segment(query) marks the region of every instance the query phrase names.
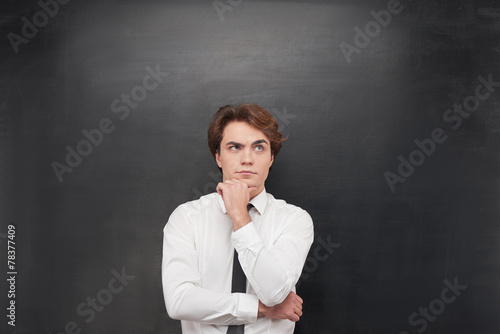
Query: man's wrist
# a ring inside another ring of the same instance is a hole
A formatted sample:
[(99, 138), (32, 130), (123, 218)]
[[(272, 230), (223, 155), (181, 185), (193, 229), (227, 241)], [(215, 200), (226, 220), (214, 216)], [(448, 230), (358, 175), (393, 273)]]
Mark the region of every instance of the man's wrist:
[(231, 217), (232, 219), (234, 231), (236, 231), (251, 222), (251, 219), (247, 212), (244, 214)]
[(264, 316), (265, 317), (267, 313), (268, 309), (267, 305), (266, 307), (259, 299), (258, 312), (258, 317)]

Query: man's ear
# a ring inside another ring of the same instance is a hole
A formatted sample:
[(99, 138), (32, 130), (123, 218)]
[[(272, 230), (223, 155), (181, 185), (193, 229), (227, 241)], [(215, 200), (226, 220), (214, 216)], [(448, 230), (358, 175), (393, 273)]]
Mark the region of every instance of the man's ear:
[(215, 157), (215, 158), (219, 168), (222, 168), (220, 158), (219, 152), (217, 151), (216, 150)]
[(270, 162), (269, 169), (271, 167), (274, 161), (274, 155), (272, 152), (271, 156), (271, 160)]

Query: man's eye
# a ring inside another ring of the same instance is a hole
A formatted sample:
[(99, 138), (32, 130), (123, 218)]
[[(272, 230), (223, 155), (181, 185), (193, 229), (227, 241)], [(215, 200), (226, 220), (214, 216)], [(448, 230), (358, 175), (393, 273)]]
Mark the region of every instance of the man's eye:
[(265, 148), (261, 145), (259, 145), (255, 147), (255, 150), (258, 151), (263, 151), (264, 149)]
[(228, 148), (231, 150), (238, 150), (239, 148), (239, 146), (233, 146), (235, 145), (231, 146)]

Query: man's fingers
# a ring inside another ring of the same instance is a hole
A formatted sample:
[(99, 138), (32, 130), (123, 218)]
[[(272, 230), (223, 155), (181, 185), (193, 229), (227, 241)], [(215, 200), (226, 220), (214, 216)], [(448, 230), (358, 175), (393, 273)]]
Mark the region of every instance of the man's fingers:
[(303, 302), (302, 298), (292, 291), (291, 291), (285, 300), (284, 303), (288, 304), (289, 311), (286, 313), (288, 313), (287, 318), (291, 321), (295, 322), (299, 321), (303, 313), (302, 310), (302, 306)]
[(246, 183), (240, 180), (236, 179), (229, 179), (223, 182), (229, 184), (234, 185), (246, 185)]
[(228, 181), (233, 181), (235, 183), (243, 185), (247, 185), (246, 183), (239, 179), (235, 179), (237, 178), (233, 179), (232, 179)]
[(296, 295), (292, 290), (282, 303), (281, 303), (269, 309), (273, 311), (265, 316), (277, 319), (287, 319), (293, 322), (297, 322), (303, 314), (303, 299)]
[(246, 186), (248, 190), (248, 186), (245, 183), (235, 179), (230, 179), (232, 180), (227, 180), (222, 183), (219, 183), (224, 190), (224, 187), (229, 190), (230, 189), (236, 189), (239, 187), (241, 187)]
[(300, 316), (302, 315), (302, 303), (301, 303), (297, 301), (294, 304), (294, 312)]
[(303, 304), (303, 299), (295, 293), (292, 290), (287, 297), (288, 298), (291, 300), (301, 304)]
[(300, 320), (300, 318), (303, 314), (301, 304), (300, 307), (296, 307), (292, 310), (294, 310), (294, 313), (292, 317), (295, 319), (293, 320), (292, 321), (296, 322)]
[(247, 189), (256, 188), (258, 187), (254, 186), (250, 186), (245, 182), (241, 180), (237, 179), (231, 179), (224, 181), (224, 183), (234, 185), (240, 185), (246, 187)]
[(218, 183), (217, 187), (216, 188), (216, 189), (219, 194), (220, 195), (222, 196), (223, 195), (223, 191), (224, 185), (223, 183)]

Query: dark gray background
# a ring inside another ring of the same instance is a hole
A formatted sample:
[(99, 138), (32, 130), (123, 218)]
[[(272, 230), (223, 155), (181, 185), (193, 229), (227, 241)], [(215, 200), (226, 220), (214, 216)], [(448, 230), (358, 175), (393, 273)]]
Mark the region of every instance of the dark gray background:
[[(58, 13), (15, 53), (6, 34), (21, 34), (24, 17), (31, 19), (41, 9), (36, 1), (3, 1), (0, 6), (1, 74), (0, 104), (1, 120), (1, 232), (2, 310), (7, 308), (6, 284), (7, 224), (16, 225), (17, 278), (16, 287), (16, 329), (2, 323), (2, 333), (61, 333), (68, 322), (74, 321), (84, 333), (180, 333), (180, 323), (167, 317), (161, 289), (160, 272), (163, 227), (175, 206), (214, 190), (217, 168), (206, 145), (206, 129), (214, 112), (223, 104), (256, 103), (271, 111), (288, 137), (265, 186), (269, 192), (307, 210), (314, 219), (316, 237), (297, 293), (304, 298), (304, 313), (295, 333), (441, 333), (498, 334), (500, 330), (500, 229), (499, 116), (500, 87), (455, 131), (443, 119), (444, 112), (474, 93), (480, 75), (500, 82), (500, 10), (496, 1), (402, 1), (404, 9), (348, 63), (340, 48), (340, 42), (354, 44), (355, 26), (362, 28), (373, 19), (369, 11), (387, 9), (387, 1), (242, 1), (220, 19), (211, 1), (72, 1), (60, 7)], [(413, 140), (429, 138), (433, 128), (442, 128), (449, 137), (392, 193), (384, 177), (385, 171), (397, 172), (399, 154), (406, 158), (417, 148)], [(64, 163), (67, 145), (73, 148), (84, 138), (82, 131), (96, 128), (102, 118), (109, 118), (116, 128), (59, 183), (50, 163)], [(169, 76), (123, 121), (109, 108), (113, 101), (142, 83), (146, 66), (157, 66)], [(136, 277), (88, 324), (76, 311), (78, 305), (107, 287), (115, 269)], [(439, 298), (446, 279), (468, 287), (425, 328), (409, 324), (409, 316)], [(325, 249), (313, 250), (328, 240), (337, 245), (334, 252), (325, 257)]]

